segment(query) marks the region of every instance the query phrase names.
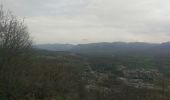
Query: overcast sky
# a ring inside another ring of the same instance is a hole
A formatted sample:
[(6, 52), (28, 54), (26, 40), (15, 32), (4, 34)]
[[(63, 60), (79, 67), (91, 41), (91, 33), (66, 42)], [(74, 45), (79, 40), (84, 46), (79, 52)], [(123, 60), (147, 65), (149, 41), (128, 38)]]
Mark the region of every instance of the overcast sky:
[(132, 42), (130, 41), (137, 42), (161, 42), (170, 41), (170, 0), (0, 0), (3, 5), (8, 9), (9, 9), (16, 15), (20, 17), (25, 17), (26, 24), (27, 24), (34, 41), (39, 44), (46, 43), (79, 43), (102, 42), (106, 42), (123, 41)]

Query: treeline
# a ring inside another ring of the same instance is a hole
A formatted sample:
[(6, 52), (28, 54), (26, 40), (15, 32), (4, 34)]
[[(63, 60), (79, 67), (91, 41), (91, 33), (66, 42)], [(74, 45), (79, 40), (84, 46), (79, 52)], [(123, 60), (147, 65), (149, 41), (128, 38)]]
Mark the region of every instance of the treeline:
[[(107, 72), (107, 70), (111, 70), (112, 73), (116, 73), (115, 72), (116, 65), (127, 64), (130, 66), (135, 63), (136, 65), (140, 64), (144, 66), (150, 66), (150, 59), (140, 58), (131, 58), (127, 60), (126, 58), (119, 58), (115, 59), (102, 57), (89, 57), (88, 60), (89, 62), (85, 62), (84, 60), (85, 59), (71, 53), (67, 53), (63, 52), (62, 53), (50, 52), (35, 50), (32, 47), (32, 41), (29, 35), (29, 32), (23, 20), (19, 19), (8, 11), (4, 10), (2, 6), (0, 8), (0, 100), (169, 100), (169, 91), (168, 86), (170, 82), (168, 83), (165, 81), (161, 81), (160, 83), (162, 87), (161, 90), (149, 89), (141, 89), (130, 87), (120, 81), (119, 82), (113, 74), (113, 76), (108, 73), (108, 78), (102, 76), (88, 79), (88, 77), (84, 78), (88, 72), (85, 72), (87, 65), (89, 63), (92, 68), (95, 72), (100, 73)], [(132, 60), (137, 59), (136, 62)], [(167, 83), (166, 85), (161, 82)]]
[[(29, 35), (29, 31), (24, 23), (24, 21), (19, 19), (11, 13), (3, 9), (2, 5), (0, 8), (0, 100), (80, 100), (83, 96), (82, 97), (83, 91), (83, 82), (81, 78), (81, 70), (78, 68), (82, 65), (73, 60), (74, 58), (63, 57), (50, 59), (47, 57), (40, 57), (36, 55), (32, 47), (32, 43), (31, 39)], [(69, 61), (68, 59), (73, 59)]]

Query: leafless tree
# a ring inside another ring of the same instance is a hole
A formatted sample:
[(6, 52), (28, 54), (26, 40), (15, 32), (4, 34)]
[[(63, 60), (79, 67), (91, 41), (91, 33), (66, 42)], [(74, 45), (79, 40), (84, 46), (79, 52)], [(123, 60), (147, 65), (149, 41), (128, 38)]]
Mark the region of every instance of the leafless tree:
[(22, 19), (20, 19), (13, 15), (11, 12), (4, 10), (2, 4), (0, 7), (0, 66), (2, 67), (4, 63), (8, 61), (14, 57), (26, 54), (27, 50), (29, 50), (31, 48), (32, 42), (30, 38), (29, 33), (26, 26), (25, 27), (24, 20)]

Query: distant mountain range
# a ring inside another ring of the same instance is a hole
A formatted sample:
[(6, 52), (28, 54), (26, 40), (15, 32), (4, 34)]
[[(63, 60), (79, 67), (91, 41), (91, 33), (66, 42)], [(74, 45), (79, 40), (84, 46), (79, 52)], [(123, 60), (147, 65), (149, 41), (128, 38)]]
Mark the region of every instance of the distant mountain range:
[(42, 44), (38, 45), (34, 45), (34, 48), (43, 49), (43, 50), (56, 51), (68, 51), (72, 49), (75, 45), (69, 44)]
[(123, 53), (130, 54), (140, 53), (149, 54), (170, 54), (170, 42), (163, 43), (157, 44), (159, 43), (153, 43), (135, 42), (128, 43), (124, 42), (115, 42), (111, 43), (103, 42), (102, 43), (98, 43), (82, 44), (75, 45), (69, 44), (48, 44), (36, 45), (33, 47), (40, 49), (48, 50), (53, 51), (68, 51), (83, 54), (125, 54)]

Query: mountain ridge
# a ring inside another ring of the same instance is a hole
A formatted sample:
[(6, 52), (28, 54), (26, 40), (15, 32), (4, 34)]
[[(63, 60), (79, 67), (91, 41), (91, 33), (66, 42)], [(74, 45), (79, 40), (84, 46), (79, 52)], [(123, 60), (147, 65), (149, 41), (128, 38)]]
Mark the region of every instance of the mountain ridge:
[(101, 42), (97, 43), (81, 44), (76, 45), (70, 44), (48, 44), (36, 45), (33, 47), (40, 49), (42, 49), (52, 51), (67, 51), (76, 53), (85, 54), (106, 54), (125, 53), (133, 54), (138, 53), (145, 53), (149, 54), (156, 53), (160, 54), (167, 53), (165, 54), (170, 53), (170, 42), (159, 43), (155, 43), (137, 42)]

